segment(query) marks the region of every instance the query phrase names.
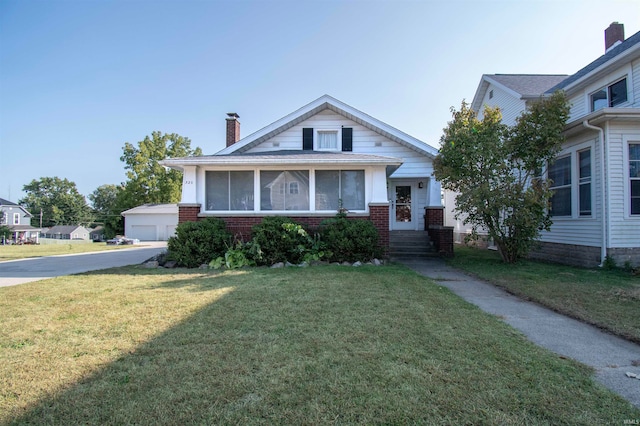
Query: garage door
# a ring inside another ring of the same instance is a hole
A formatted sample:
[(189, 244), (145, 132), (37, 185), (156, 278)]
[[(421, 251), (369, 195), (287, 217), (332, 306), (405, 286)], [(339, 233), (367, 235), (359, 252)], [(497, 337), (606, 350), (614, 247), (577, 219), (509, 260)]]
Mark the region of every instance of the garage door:
[(127, 235), (127, 237), (132, 238), (138, 239), (141, 241), (153, 241), (157, 239), (156, 230), (156, 225), (133, 225), (131, 228), (131, 235)]
[(167, 225), (166, 231), (167, 239), (170, 237), (175, 236), (176, 226), (177, 225)]

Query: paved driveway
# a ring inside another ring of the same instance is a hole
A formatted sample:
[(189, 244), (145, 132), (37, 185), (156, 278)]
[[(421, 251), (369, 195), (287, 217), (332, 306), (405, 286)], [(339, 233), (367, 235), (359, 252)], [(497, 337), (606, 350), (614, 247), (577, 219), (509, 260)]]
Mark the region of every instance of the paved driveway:
[(90, 271), (141, 263), (166, 249), (166, 242), (146, 242), (137, 247), (109, 251), (67, 255), (62, 255), (0, 262), (0, 287), (15, 285), (65, 275), (75, 274)]

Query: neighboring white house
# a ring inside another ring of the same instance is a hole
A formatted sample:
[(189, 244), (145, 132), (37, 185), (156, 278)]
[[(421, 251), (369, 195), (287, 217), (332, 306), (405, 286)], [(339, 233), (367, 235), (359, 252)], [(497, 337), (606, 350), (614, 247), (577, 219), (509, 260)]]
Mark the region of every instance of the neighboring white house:
[(237, 113), (230, 113), (227, 119), (227, 147), (214, 155), (168, 159), (160, 163), (183, 172), (182, 200), (179, 206), (180, 222), (212, 216), (223, 218), (232, 232), (245, 238), (250, 235), (251, 226), (272, 215), (286, 215), (310, 226), (316, 226), (324, 219), (334, 216), (340, 207), (346, 208), (350, 217), (371, 220), (378, 229), (383, 246), (388, 246), (390, 230), (424, 231), (426, 227), (443, 225), (440, 184), (433, 177), (432, 161), (438, 153), (436, 149), (344, 103), (325, 95), (245, 138), (239, 139), (240, 126)]
[(145, 204), (122, 212), (125, 224), (124, 229), (127, 237), (144, 241), (166, 241), (170, 237), (175, 235), (176, 227), (178, 223), (178, 204)]
[[(482, 77), (471, 105), (471, 109), (477, 113), (479, 119), (483, 118), (484, 106), (499, 107), (502, 114), (502, 122), (510, 126), (515, 124), (517, 118), (531, 103), (540, 99), (547, 90), (567, 78), (567, 75), (512, 74), (486, 74)], [(456, 192), (445, 190), (443, 194), (445, 210), (445, 224), (454, 227), (454, 241), (462, 244), (471, 232), (471, 226), (464, 223), (464, 215), (460, 220), (456, 220), (454, 211)], [(482, 246), (489, 243), (486, 238), (482, 238), (478, 244)], [(479, 229), (480, 236), (486, 236), (486, 232)]]
[[(640, 32), (625, 40), (622, 24), (614, 23), (605, 32), (605, 54), (575, 73), (547, 89), (544, 94), (549, 95), (558, 90), (564, 90), (571, 104), (571, 112), (565, 131), (566, 141), (556, 161), (548, 167), (547, 174), (554, 182), (555, 193), (551, 202), (552, 225), (551, 231), (542, 233), (540, 249), (533, 253), (534, 257), (586, 266), (600, 265), (608, 255), (621, 265), (627, 262), (633, 265), (640, 265)], [(522, 112), (527, 105), (516, 106), (515, 94), (497, 97), (498, 85), (485, 86), (484, 82), (492, 76), (484, 76), (473, 103), (475, 111), (480, 112), (483, 105), (496, 105), (504, 109), (506, 122), (519, 114), (518, 107)], [(496, 101), (492, 103), (487, 99), (491, 90)]]

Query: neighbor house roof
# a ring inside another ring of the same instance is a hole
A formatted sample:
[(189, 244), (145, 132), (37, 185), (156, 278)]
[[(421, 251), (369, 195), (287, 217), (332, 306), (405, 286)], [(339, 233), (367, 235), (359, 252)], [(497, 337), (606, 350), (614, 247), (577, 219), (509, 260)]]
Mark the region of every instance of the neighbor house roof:
[(122, 212), (121, 214), (124, 216), (128, 215), (143, 214), (178, 214), (178, 204), (145, 204)]
[(640, 33), (639, 31), (608, 51), (607, 52), (572, 75), (561, 82), (548, 89), (545, 93), (550, 94), (558, 90), (563, 90), (568, 91), (580, 87), (582, 83), (588, 80), (599, 78), (601, 74), (606, 73), (608, 68), (612, 66), (617, 66), (638, 57), (635, 53), (640, 49)]
[(8, 205), (17, 206), (18, 204), (12, 202), (4, 199), (0, 198), (0, 205)]
[(421, 153), (434, 159), (438, 152), (437, 148), (431, 146), (393, 127), (354, 108), (328, 95), (325, 95), (256, 132), (240, 140), (234, 144), (220, 151), (215, 155), (221, 155), (245, 152), (253, 147), (298, 124), (326, 109), (330, 110), (396, 142), (404, 146)]
[(64, 235), (73, 233), (73, 231), (74, 231), (81, 228), (88, 232), (89, 232), (89, 230), (79, 225), (60, 225), (52, 227), (47, 231), (47, 234), (64, 234)]
[(546, 92), (551, 87), (566, 79), (569, 75), (555, 74), (483, 74), (481, 80), (471, 105), (471, 108), (475, 111), (479, 111), (482, 106), (482, 102), (489, 87), (492, 84), (501, 88), (516, 98), (525, 100), (538, 98)]

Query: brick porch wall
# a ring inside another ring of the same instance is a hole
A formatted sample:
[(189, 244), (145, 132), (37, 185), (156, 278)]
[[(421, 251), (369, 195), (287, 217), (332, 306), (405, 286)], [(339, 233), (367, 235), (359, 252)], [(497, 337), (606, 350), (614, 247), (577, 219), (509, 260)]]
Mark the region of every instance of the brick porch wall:
[[(379, 244), (383, 250), (384, 255), (388, 254), (389, 240), (389, 209), (388, 205), (370, 205), (370, 216), (357, 216), (347, 217), (351, 220), (370, 220), (379, 232)], [(229, 231), (238, 238), (247, 241), (251, 238), (251, 228), (262, 221), (265, 216), (231, 216), (227, 217), (220, 217), (226, 224)], [(200, 204), (181, 204), (179, 207), (179, 218), (178, 223), (200, 220), (208, 216), (199, 216), (200, 210)], [(328, 216), (308, 216), (288, 215), (286, 216), (312, 230), (317, 229), (323, 220), (334, 217), (334, 215)]]
[(442, 256), (453, 256), (454, 228), (449, 226), (444, 226), (444, 207), (425, 207), (425, 229), (428, 231), (430, 239), (434, 242), (436, 248)]

